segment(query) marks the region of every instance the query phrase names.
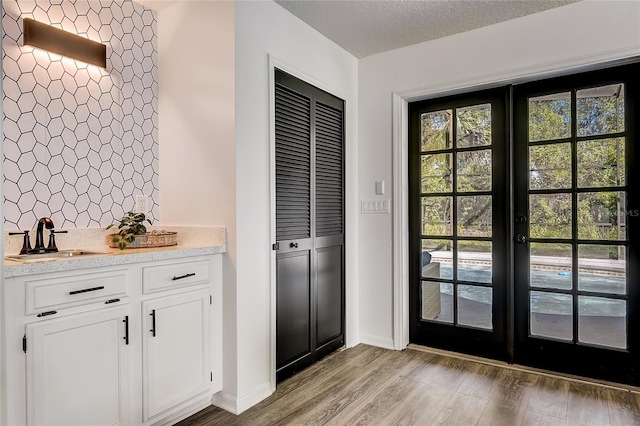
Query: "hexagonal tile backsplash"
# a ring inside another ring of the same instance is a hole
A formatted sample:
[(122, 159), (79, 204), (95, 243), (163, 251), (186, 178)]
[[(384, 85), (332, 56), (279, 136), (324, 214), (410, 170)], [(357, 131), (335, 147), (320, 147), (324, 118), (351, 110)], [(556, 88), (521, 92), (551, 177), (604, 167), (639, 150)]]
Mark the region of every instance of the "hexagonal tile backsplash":
[[(151, 217), (158, 218), (157, 16), (155, 12), (130, 1), (100, 1), (72, 0), (26, 1), (3, 1), (2, 25), (3, 97), (3, 125), (4, 217), (6, 229), (31, 229), (40, 217), (50, 216), (58, 228), (104, 227), (133, 208), (136, 193), (149, 196), (152, 202)], [(22, 45), (22, 17), (27, 17), (89, 38), (107, 45), (107, 70), (38, 49)]]

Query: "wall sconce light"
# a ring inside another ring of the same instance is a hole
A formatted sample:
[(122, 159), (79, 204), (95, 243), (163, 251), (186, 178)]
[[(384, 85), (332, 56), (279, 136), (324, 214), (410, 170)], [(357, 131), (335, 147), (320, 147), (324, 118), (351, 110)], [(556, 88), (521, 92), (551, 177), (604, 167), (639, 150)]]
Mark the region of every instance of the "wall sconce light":
[(86, 63), (106, 68), (106, 45), (91, 40), (86, 38), (51, 26), (28, 18), (23, 18), (23, 35), (24, 45), (29, 45), (78, 60)]

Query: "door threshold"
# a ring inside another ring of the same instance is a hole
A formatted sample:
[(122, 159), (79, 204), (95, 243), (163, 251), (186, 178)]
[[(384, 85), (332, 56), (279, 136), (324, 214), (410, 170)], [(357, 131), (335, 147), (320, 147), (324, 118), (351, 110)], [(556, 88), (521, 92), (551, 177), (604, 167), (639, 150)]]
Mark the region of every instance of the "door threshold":
[(410, 343), (407, 347), (408, 349), (435, 354), (498, 367), (512, 370), (571, 381), (573, 382), (600, 386), (606, 388), (631, 392), (640, 394), (640, 387), (579, 376), (541, 369), (517, 364), (510, 364), (506, 362), (455, 352)]

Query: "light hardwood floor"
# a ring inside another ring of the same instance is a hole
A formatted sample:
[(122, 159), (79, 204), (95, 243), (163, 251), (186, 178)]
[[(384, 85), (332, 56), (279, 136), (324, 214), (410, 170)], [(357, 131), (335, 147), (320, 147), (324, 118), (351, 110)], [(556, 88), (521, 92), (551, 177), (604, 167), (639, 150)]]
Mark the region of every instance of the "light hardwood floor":
[(183, 421), (180, 425), (474, 425), (640, 425), (640, 395), (632, 392), (489, 365), (459, 358), (409, 349), (399, 352), (363, 345), (335, 353), (280, 384), (272, 396), (238, 416), (229, 413), (215, 407), (210, 407)]

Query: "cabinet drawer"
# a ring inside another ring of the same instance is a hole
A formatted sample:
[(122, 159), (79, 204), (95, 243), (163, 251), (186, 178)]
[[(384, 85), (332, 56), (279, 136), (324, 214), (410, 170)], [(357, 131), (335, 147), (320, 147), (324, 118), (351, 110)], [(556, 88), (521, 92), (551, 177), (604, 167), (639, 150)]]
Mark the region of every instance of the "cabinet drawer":
[(64, 277), (25, 281), (26, 297), (26, 313), (31, 314), (45, 310), (81, 305), (105, 299), (126, 296), (127, 286), (126, 280), (127, 276), (126, 270), (118, 270), (109, 272), (75, 275)]
[(168, 265), (145, 267), (143, 270), (143, 294), (147, 294), (188, 286), (202, 284), (206, 284), (210, 282), (210, 261), (192, 261), (190, 262), (182, 262)]

